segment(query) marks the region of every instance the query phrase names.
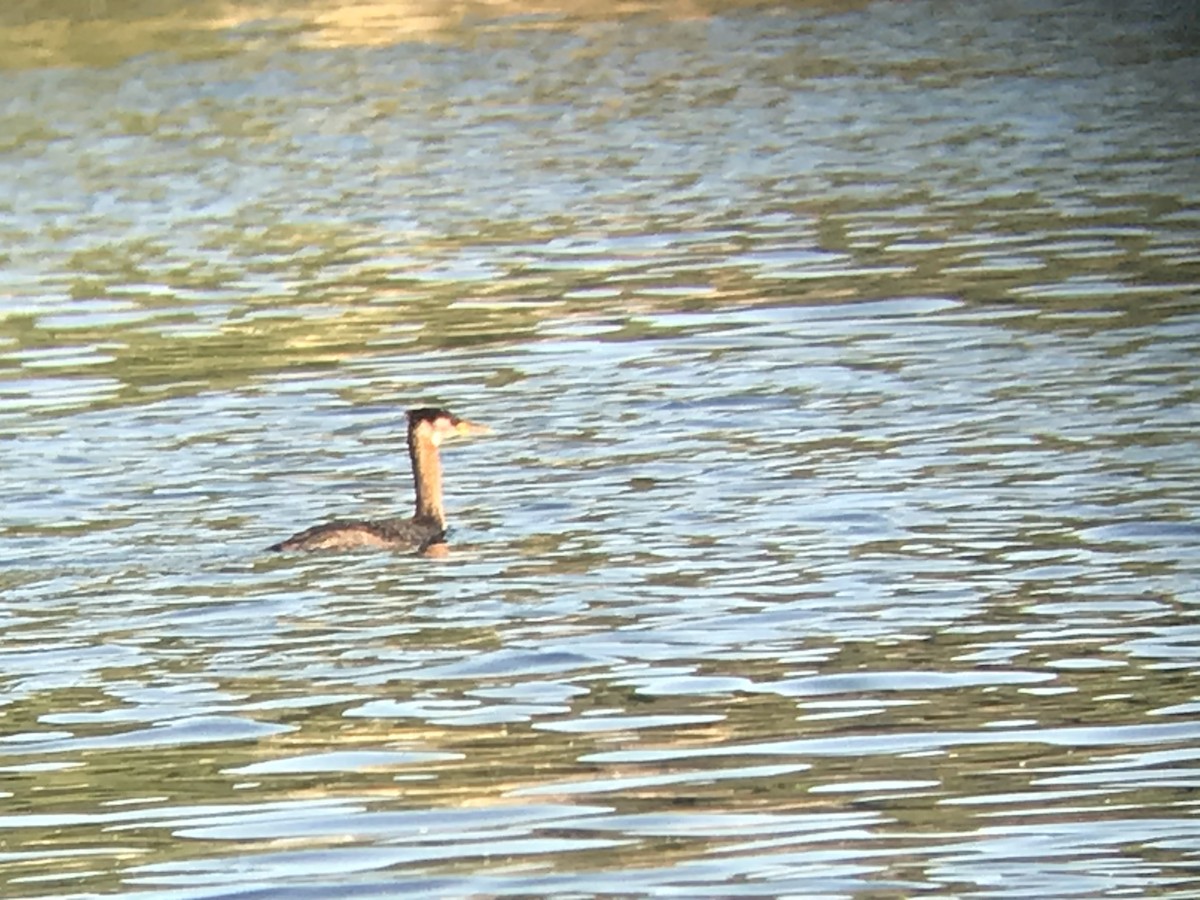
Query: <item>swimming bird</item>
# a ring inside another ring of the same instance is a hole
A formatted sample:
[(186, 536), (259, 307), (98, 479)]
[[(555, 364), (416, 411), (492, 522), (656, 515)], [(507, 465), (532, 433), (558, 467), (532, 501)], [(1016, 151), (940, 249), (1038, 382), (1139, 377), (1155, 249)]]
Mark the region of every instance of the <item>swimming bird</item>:
[(459, 418), (445, 409), (426, 407), (407, 411), (407, 443), (412, 464), (415, 493), (415, 511), (413, 517), (375, 520), (336, 520), (304, 530), (268, 548), (274, 551), (302, 551), (343, 550), (366, 548), (408, 551), (437, 555), (445, 549), (446, 525), (443, 503), (442, 476), (439, 448), (442, 442), (453, 438), (490, 432), (489, 427)]

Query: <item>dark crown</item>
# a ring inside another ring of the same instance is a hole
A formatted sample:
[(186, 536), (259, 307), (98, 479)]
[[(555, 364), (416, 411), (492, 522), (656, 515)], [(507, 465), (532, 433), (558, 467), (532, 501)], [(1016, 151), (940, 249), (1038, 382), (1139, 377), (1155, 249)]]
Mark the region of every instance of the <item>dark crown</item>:
[(410, 426), (414, 426), (422, 422), (433, 422), (438, 419), (445, 418), (457, 423), (457, 418), (448, 411), (442, 408), (432, 407), (423, 407), (408, 410), (407, 415)]

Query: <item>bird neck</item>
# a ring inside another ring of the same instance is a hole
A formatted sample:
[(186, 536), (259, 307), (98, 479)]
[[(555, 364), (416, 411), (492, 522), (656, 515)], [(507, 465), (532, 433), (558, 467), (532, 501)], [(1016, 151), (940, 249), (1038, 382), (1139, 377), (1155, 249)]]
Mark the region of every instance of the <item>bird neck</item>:
[(424, 433), (419, 429), (411, 429), (408, 436), (409, 450), (412, 463), (415, 492), (415, 518), (436, 521), (440, 526), (445, 524), (443, 505), (442, 484), (442, 473), (438, 448), (430, 434)]

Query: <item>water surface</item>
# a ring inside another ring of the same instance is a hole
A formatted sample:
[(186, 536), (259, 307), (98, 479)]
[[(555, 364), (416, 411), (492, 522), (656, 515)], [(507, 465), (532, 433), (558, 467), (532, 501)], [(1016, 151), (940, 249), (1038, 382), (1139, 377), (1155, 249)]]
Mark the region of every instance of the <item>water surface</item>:
[[(731, 6), (465, 7), (462, 14), (374, 3), (177, 12), (150, 4), (4, 13), (7, 76), (0, 88), (0, 490), (0, 882), (11, 897), (436, 895), (1191, 896), (1196, 892), (1200, 537), (1200, 360), (1197, 20), (1182, 6), (1025, 3)], [(411, 504), (401, 410), (434, 402), (493, 425), (498, 434), (444, 452), (455, 552), (442, 563), (385, 554), (278, 557), (263, 547), (324, 517), (394, 514)]]

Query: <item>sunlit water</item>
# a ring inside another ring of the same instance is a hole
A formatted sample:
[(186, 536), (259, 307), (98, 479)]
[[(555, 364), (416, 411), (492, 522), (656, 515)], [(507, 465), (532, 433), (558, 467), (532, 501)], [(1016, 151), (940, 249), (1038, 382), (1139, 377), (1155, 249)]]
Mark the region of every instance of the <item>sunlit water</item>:
[[(1200, 302), (1197, 19), (1183, 6), (882, 3), (860, 7), (611, 9), (593, 18), (493, 6), (455, 22), (374, 3), (214, 20), (121, 19), (113, 2), (72, 23), (7, 12), (8, 71), (0, 87), (0, 491), (0, 894), (17, 897), (134, 893), (155, 897), (436, 895), (1193, 896), (1200, 890), (1200, 622)], [(497, 430), (444, 452), (454, 552), (440, 563), (398, 555), (278, 556), (263, 547), (325, 517), (397, 514), (411, 503), (402, 409), (442, 403)]]

